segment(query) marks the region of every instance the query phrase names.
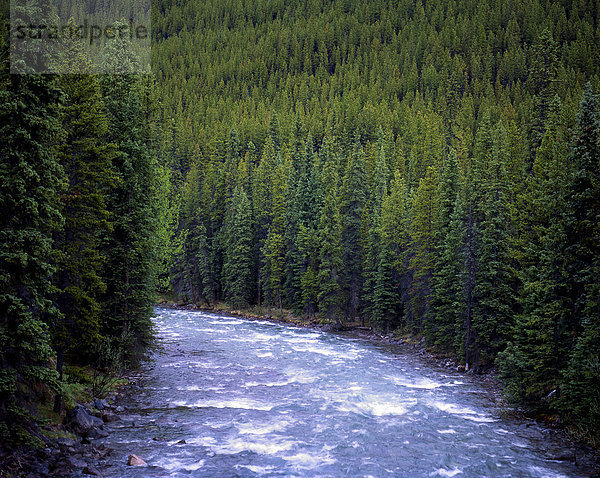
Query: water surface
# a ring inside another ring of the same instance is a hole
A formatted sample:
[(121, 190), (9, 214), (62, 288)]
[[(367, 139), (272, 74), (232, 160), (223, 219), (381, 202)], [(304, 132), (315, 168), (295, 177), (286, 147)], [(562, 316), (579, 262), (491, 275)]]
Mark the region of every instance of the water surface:
[[(549, 460), (541, 451), (547, 431), (502, 419), (479, 385), (467, 377), (434, 368), (408, 353), (394, 353), (388, 348), (327, 333), (259, 321), (251, 321), (191, 311), (157, 309), (156, 327), (163, 348), (146, 366), (139, 378), (139, 388), (124, 402), (127, 412), (104, 443), (115, 450), (104, 465), (105, 476), (132, 477), (374, 476), (447, 477), (503, 476), (528, 477), (579, 476), (569, 464)], [(126, 467), (126, 459), (131, 452), (141, 457), (150, 465), (144, 468)]]

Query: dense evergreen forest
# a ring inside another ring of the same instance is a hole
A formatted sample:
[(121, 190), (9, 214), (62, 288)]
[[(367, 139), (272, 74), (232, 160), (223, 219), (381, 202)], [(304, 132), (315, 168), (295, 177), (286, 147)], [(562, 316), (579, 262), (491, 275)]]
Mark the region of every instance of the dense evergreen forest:
[[(20, 74), (9, 74), (8, 5), (3, 2), (0, 18), (0, 212), (0, 449), (20, 444), (40, 443), (40, 431), (36, 423), (36, 407), (62, 412), (65, 387), (78, 380), (70, 365), (90, 365), (99, 370), (111, 369), (136, 362), (151, 342), (153, 307), (161, 254), (168, 236), (164, 202), (169, 185), (168, 173), (158, 159), (155, 86), (151, 76), (126, 74), (137, 60), (126, 40), (117, 38), (104, 44), (103, 56), (112, 75), (92, 75), (92, 63), (80, 40), (66, 39), (60, 57), (51, 57), (43, 51), (35, 57), (40, 62), (56, 61), (61, 75), (37, 75), (28, 63), (16, 63)], [(23, 3), (11, 20), (37, 25), (49, 17), (49, 2)]]
[(202, 305), (224, 300), (237, 307), (261, 303), (276, 313), (283, 308), (340, 323), (359, 320), (386, 332), (396, 329), (425, 338), (430, 347), (462, 360), (469, 369), (484, 370), (497, 365), (511, 399), (524, 405), (549, 409), (597, 438), (600, 427), (600, 118), (597, 93), (600, 86), (600, 1), (420, 1), (190, 1), (164, 0), (155, 4), (153, 66), (163, 105), (164, 145), (169, 159), (179, 212), (169, 281), (178, 295)]
[[(257, 303), (340, 324), (359, 321), (386, 332), (393, 330), (424, 337), (428, 346), (464, 362), (471, 371), (497, 367), (513, 402), (548, 409), (588, 438), (597, 441), (600, 428), (600, 83), (600, 0), (371, 1), (259, 0), (254, 2), (158, 0), (153, 3), (152, 75), (68, 75), (70, 61), (89, 62), (75, 41), (67, 51), (63, 75), (8, 75), (7, 34), (1, 35), (0, 114), (0, 236), (0, 436), (17, 443), (36, 433), (27, 411), (34, 397), (54, 391), (59, 406), (63, 363), (99, 363), (116, 354), (129, 361), (150, 342), (153, 291), (174, 292), (186, 301), (210, 305), (222, 300), (241, 308)], [(136, 56), (109, 52), (128, 46), (108, 41), (106, 61)], [(7, 12), (2, 10), (3, 33), (7, 33)], [(111, 65), (113, 71), (129, 71), (125, 65)]]

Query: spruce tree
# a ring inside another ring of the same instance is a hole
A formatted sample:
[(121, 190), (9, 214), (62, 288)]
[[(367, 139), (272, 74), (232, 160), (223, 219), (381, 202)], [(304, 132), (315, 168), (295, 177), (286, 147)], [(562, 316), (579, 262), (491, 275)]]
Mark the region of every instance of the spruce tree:
[(112, 162), (116, 157), (116, 145), (108, 142), (108, 125), (98, 77), (92, 74), (92, 63), (86, 56), (84, 48), (80, 41), (71, 38), (64, 45), (63, 57), (58, 65), (61, 74), (58, 78), (58, 84), (65, 95), (59, 111), (63, 134), (56, 150), (56, 156), (66, 174), (67, 186), (61, 197), (61, 211), (65, 221), (64, 228), (55, 235), (56, 263), (57, 270), (53, 280), (59, 291), (56, 297), (56, 302), (62, 318), (52, 326), (58, 357), (58, 367), (61, 372), (63, 352), (71, 352), (76, 360), (90, 359), (92, 351), (100, 337), (101, 324), (99, 300), (106, 287), (101, 278), (103, 260), (101, 244), (110, 228), (106, 196), (115, 179), (112, 169)]
[(232, 200), (232, 208), (225, 227), (226, 234), (223, 270), (223, 283), (224, 295), (227, 301), (236, 307), (244, 307), (250, 303), (252, 287), (251, 283), (252, 275), (253, 232), (250, 202), (244, 190), (236, 187)]
[(264, 263), (261, 275), (265, 292), (265, 300), (268, 306), (275, 305), (279, 307), (281, 315), (283, 306), (285, 279), (284, 275), (285, 269), (285, 210), (289, 176), (292, 166), (291, 157), (287, 156), (284, 160), (279, 162), (274, 172), (273, 178), (272, 201), (272, 217), (267, 236), (262, 252)]
[(216, 283), (216, 278), (211, 266), (211, 252), (207, 230), (202, 215), (200, 192), (201, 182), (200, 167), (197, 161), (193, 161), (192, 166), (186, 177), (182, 197), (182, 210), (179, 228), (181, 244), (178, 256), (176, 278), (175, 285), (179, 294), (194, 303), (202, 302), (211, 305), (216, 299), (217, 288)]
[(518, 402), (536, 406), (541, 405), (541, 399), (558, 389), (560, 394), (561, 371), (565, 365), (570, 347), (569, 331), (567, 327), (568, 307), (569, 303), (566, 294), (565, 259), (565, 223), (564, 216), (569, 170), (564, 129), (559, 121), (560, 104), (557, 97), (553, 102), (552, 112), (546, 127), (546, 132), (539, 148), (520, 203), (526, 220), (520, 226), (528, 231), (529, 238), (520, 257), (521, 295), (518, 299), (523, 311), (516, 318), (508, 346), (498, 357), (497, 362), (511, 398)]
[(588, 82), (584, 91), (577, 117), (577, 126), (570, 156), (574, 168), (567, 198), (567, 259), (569, 276), (572, 283), (570, 292), (573, 305), (572, 322), (576, 336), (574, 345), (565, 374), (564, 394), (561, 407), (568, 417), (577, 421), (587, 432), (596, 437), (600, 424), (600, 403), (597, 396), (600, 385), (600, 287), (598, 279), (600, 275), (600, 113), (598, 97)]
[(0, 82), (5, 88), (0, 93), (0, 208), (0, 362), (0, 441), (7, 445), (32, 443), (35, 430), (31, 407), (41, 386), (57, 387), (56, 374), (48, 367), (52, 353), (50, 346), (51, 340), (46, 322), (55, 320), (57, 312), (52, 305), (51, 299), (54, 292), (51, 279), (55, 269), (52, 264), (52, 235), (62, 227), (63, 221), (60, 211), (59, 198), (64, 186), (64, 174), (54, 155), (53, 148), (60, 130), (56, 108), (60, 93), (52, 77), (39, 75), (7, 75), (7, 64), (2, 64)]
[[(364, 274), (363, 292), (362, 296), (364, 304), (363, 325), (365, 315), (372, 321), (377, 321), (378, 314), (382, 313), (376, 302), (376, 290), (379, 277), (379, 287), (384, 287), (380, 274), (385, 274), (385, 270), (380, 270), (380, 258), (389, 262), (386, 256), (380, 257), (380, 253), (382, 249), (381, 228), (381, 210), (383, 200), (387, 192), (388, 168), (384, 148), (380, 146), (373, 174), (373, 182), (375, 186), (372, 192), (369, 201), (367, 217), (368, 227), (363, 268)], [(380, 305), (383, 305), (383, 296), (380, 296)]]
[(414, 194), (411, 225), (411, 250), (410, 265), (413, 277), (411, 286), (409, 308), (411, 325), (415, 331), (421, 331), (424, 325), (424, 320), (428, 312), (431, 289), (431, 281), (434, 265), (434, 257), (437, 232), (439, 208), (439, 172), (433, 167), (429, 167), (424, 177), (419, 180), (419, 185)]
[(319, 238), (320, 246), (319, 257), (320, 261), (318, 275), (319, 290), (318, 297), (319, 309), (329, 321), (334, 321), (337, 326), (341, 326), (343, 318), (342, 313), (343, 296), (342, 287), (343, 250), (342, 239), (342, 224), (335, 191), (331, 191), (326, 197), (321, 214), (319, 229)]
[(409, 202), (408, 193), (405, 181), (400, 172), (396, 171), (388, 193), (383, 199), (381, 210), (381, 243), (378, 260), (378, 267), (375, 279), (373, 299), (374, 306), (373, 315), (376, 326), (387, 331), (391, 328), (400, 325), (404, 311), (403, 305), (407, 300), (410, 278), (408, 263), (408, 248), (410, 243), (408, 234), (409, 214)]
[(106, 242), (106, 258), (103, 277), (107, 286), (103, 301), (104, 326), (102, 332), (108, 336), (117, 340), (128, 358), (139, 355), (152, 339), (152, 322), (155, 276), (155, 253), (153, 234), (155, 226), (154, 203), (156, 160), (147, 141), (148, 123), (142, 107), (143, 84), (141, 75), (136, 74), (138, 59), (131, 49), (128, 37), (117, 35), (108, 42), (103, 53), (105, 70), (112, 73), (102, 76), (102, 87), (109, 123), (109, 140), (117, 144), (119, 153), (113, 161), (113, 166), (118, 178), (118, 185), (111, 190), (108, 203), (111, 214), (112, 232)]
[[(65, 186), (64, 173), (54, 154), (54, 147), (61, 133), (57, 109), (61, 94), (54, 77), (35, 74), (31, 66), (44, 70), (49, 66), (51, 59), (45, 50), (24, 42), (19, 45), (20, 51), (13, 51), (13, 75), (9, 74), (8, 12), (4, 4), (0, 15), (0, 166), (0, 443), (6, 448), (18, 445), (40, 445), (34, 407), (48, 387), (58, 391), (57, 375), (49, 366), (53, 355), (47, 323), (54, 321), (58, 313), (51, 301), (54, 291), (51, 280), (54, 270), (53, 263), (52, 235), (63, 227), (63, 219), (60, 213), (59, 197)], [(51, 18), (50, 2), (41, 0), (13, 5), (11, 26), (38, 24)], [(30, 63), (20, 61), (19, 54), (28, 53)]]
[(461, 204), (457, 205), (459, 192), (458, 163), (456, 153), (453, 149), (445, 163), (443, 172), (440, 179), (439, 191), (440, 203), (437, 222), (437, 231), (434, 264), (431, 289), (431, 304), (426, 323), (426, 333), (433, 342), (443, 350), (452, 350), (453, 337), (456, 333), (455, 329), (458, 319), (456, 314), (460, 279), (459, 275), (462, 268), (462, 258), (461, 247), (463, 230), (461, 220), (462, 210), (455, 211)]
[(532, 47), (532, 55), (529, 76), (529, 81), (530, 87), (534, 95), (533, 102), (532, 119), (530, 129), (530, 159), (529, 166), (531, 167), (537, 149), (540, 145), (544, 136), (546, 124), (551, 110), (551, 103), (556, 93), (558, 68), (558, 45), (554, 40), (550, 31), (546, 28), (541, 33), (539, 37)]
[(338, 195), (339, 181), (338, 171), (332, 156), (324, 163), (321, 175), (321, 187), (324, 195), (323, 204), (320, 214), (318, 230), (319, 252), (319, 266), (317, 277), (319, 288), (317, 295), (319, 310), (326, 317), (340, 326), (343, 319), (343, 294), (342, 285), (343, 281), (342, 270), (344, 266), (343, 259), (342, 224), (342, 220), (339, 208), (339, 199)]
[(363, 276), (363, 258), (364, 237), (363, 224), (366, 202), (366, 179), (364, 163), (364, 150), (358, 141), (354, 144), (346, 166), (340, 193), (340, 212), (342, 220), (343, 261), (344, 269), (344, 292), (346, 296), (345, 308), (349, 317), (353, 319), (361, 313), (361, 299)]
[(512, 313), (513, 299), (510, 281), (510, 271), (508, 231), (508, 209), (506, 199), (506, 168), (507, 148), (506, 133), (500, 122), (493, 134), (493, 146), (491, 159), (485, 167), (483, 187), (483, 197), (480, 206), (482, 217), (479, 227), (481, 232), (477, 253), (477, 261), (479, 265), (474, 293), (476, 300), (473, 313), (472, 331), (475, 335), (470, 355), (474, 365), (487, 365), (493, 362), (496, 355), (504, 346), (512, 324)]
[(272, 138), (268, 136), (264, 146), (262, 155), (259, 164), (255, 170), (252, 185), (252, 204), (254, 215), (256, 255), (258, 259), (257, 267), (258, 267), (257, 285), (258, 293), (256, 302), (260, 305), (263, 301), (263, 287), (265, 283), (265, 279), (263, 275), (266, 269), (265, 247), (271, 223), (273, 219), (273, 188), (274, 174), (280, 159), (277, 152)]

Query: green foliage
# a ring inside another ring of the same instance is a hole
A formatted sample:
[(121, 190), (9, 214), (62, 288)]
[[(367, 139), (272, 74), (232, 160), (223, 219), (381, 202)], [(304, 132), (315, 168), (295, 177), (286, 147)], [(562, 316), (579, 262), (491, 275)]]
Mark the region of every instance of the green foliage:
[[(101, 243), (110, 228), (106, 196), (109, 189), (115, 182), (111, 163), (117, 156), (116, 145), (107, 142), (108, 126), (98, 77), (91, 74), (92, 66), (80, 42), (71, 39), (64, 47), (64, 57), (58, 65), (62, 74), (58, 79), (58, 84), (64, 95), (59, 111), (62, 125), (62, 137), (56, 148), (56, 158), (63, 167), (68, 185), (62, 194), (61, 211), (65, 221), (64, 226), (54, 237), (54, 248), (56, 252), (56, 271), (54, 282), (59, 291), (55, 299), (61, 316), (51, 327), (56, 348), (71, 352), (80, 357), (88, 357), (94, 345), (100, 338), (100, 297), (106, 288), (100, 276), (103, 262)], [(73, 75), (73, 71), (87, 73)]]
[(326, 195), (319, 225), (319, 237), (321, 246), (319, 253), (320, 264), (317, 276), (319, 284), (319, 291), (317, 296), (319, 308), (328, 319), (334, 321), (340, 325), (342, 321), (342, 306), (344, 299), (342, 288), (343, 249), (342, 234), (342, 221), (337, 202), (336, 190), (332, 190)]
[(28, 410), (35, 398), (35, 390), (41, 385), (56, 386), (56, 375), (47, 367), (51, 356), (50, 337), (45, 320), (57, 314), (50, 301), (54, 290), (50, 281), (54, 270), (50, 260), (52, 253), (52, 234), (61, 228), (63, 223), (58, 202), (59, 195), (63, 188), (63, 171), (53, 155), (52, 147), (60, 130), (55, 107), (59, 97), (52, 78), (32, 75), (14, 75), (9, 78), (6, 88), (0, 92), (0, 208), (3, 212), (0, 221), (0, 379), (0, 429), (3, 444), (19, 444), (32, 441), (32, 416)]
[(124, 346), (134, 358), (150, 343), (152, 306), (154, 295), (156, 271), (156, 251), (153, 232), (156, 225), (155, 203), (159, 170), (148, 133), (149, 125), (144, 97), (147, 93), (143, 77), (128, 74), (136, 60), (124, 39), (117, 38), (108, 43), (105, 50), (105, 60), (111, 71), (122, 72), (102, 76), (102, 88), (109, 125), (108, 138), (118, 146), (118, 153), (112, 163), (119, 183), (111, 189), (108, 196), (108, 205), (112, 215), (112, 231), (106, 241), (106, 257), (103, 273), (106, 290), (103, 300), (103, 312), (105, 319), (101, 332), (110, 336), (121, 337)]
[(361, 296), (363, 277), (363, 260), (365, 231), (366, 201), (366, 180), (364, 151), (360, 144), (355, 143), (349, 156), (342, 182), (339, 195), (342, 226), (342, 240), (344, 269), (337, 272), (343, 274), (346, 315), (353, 319), (361, 313)]
[(524, 403), (534, 405), (560, 386), (561, 381), (560, 372), (565, 366), (571, 344), (568, 324), (569, 302), (566, 295), (565, 254), (566, 239), (564, 215), (569, 171), (567, 156), (566, 134), (558, 119), (559, 101), (555, 98), (544, 136), (533, 165), (533, 175), (529, 176), (522, 194), (523, 219), (521, 224), (528, 237), (519, 258), (520, 266), (519, 275), (522, 285), (519, 301), (522, 307), (522, 313), (517, 314), (511, 334), (511, 342), (497, 360), (508, 389), (513, 398)]
[(233, 196), (231, 209), (226, 226), (226, 237), (223, 270), (223, 287), (225, 296), (235, 307), (243, 307), (249, 304), (251, 299), (252, 261), (252, 249), (253, 233), (250, 202), (244, 190), (236, 187)]
[[(9, 75), (6, 3), (0, 11), (0, 206), (2, 213), (0, 223), (0, 429), (2, 446), (39, 445), (35, 406), (47, 407), (48, 394), (56, 391), (55, 410), (60, 413), (61, 397), (72, 386), (63, 372), (63, 362), (90, 364), (104, 356), (96, 345), (109, 341), (122, 352), (117, 359), (121, 366), (149, 342), (155, 271), (154, 257), (165, 258), (167, 230), (173, 222), (170, 174), (159, 161), (160, 141), (155, 119), (154, 95), (148, 77), (125, 75), (100, 78), (91, 74), (92, 66), (80, 41), (63, 37), (62, 54), (51, 56), (45, 48), (34, 51), (32, 43), (24, 45), (38, 69), (51, 65), (60, 76), (33, 75), (30, 66), (13, 55), (13, 75)], [(29, 24), (47, 23), (54, 13), (46, 0), (16, 4), (14, 21)], [(128, 44), (107, 44), (105, 60), (123, 74), (134, 59)]]
[(569, 357), (569, 362), (564, 372), (564, 393), (560, 406), (564, 413), (579, 423), (584, 424), (593, 435), (600, 425), (600, 408), (598, 398), (600, 379), (600, 303), (598, 299), (600, 291), (598, 280), (600, 272), (600, 103), (589, 82), (584, 91), (577, 117), (577, 124), (570, 156), (573, 166), (567, 197), (567, 245), (566, 250), (570, 287), (570, 295), (573, 305), (571, 321), (575, 334), (575, 343)]
[(500, 122), (492, 134), (492, 146), (491, 157), (484, 167), (485, 180), (480, 208), (481, 220), (479, 224), (480, 235), (476, 250), (477, 274), (477, 281), (473, 291), (475, 298), (472, 327), (473, 337), (470, 347), (469, 356), (474, 364), (490, 364), (497, 354), (505, 345), (511, 325), (513, 310), (513, 298), (510, 279), (510, 273), (508, 229), (509, 224), (506, 197), (507, 182), (506, 177), (507, 146), (506, 133)]

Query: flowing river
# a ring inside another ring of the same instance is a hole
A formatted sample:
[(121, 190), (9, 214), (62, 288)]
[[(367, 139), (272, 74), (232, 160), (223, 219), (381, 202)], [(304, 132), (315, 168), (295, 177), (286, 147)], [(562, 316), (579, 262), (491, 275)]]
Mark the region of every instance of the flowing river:
[[(114, 450), (103, 467), (104, 477), (169, 477), (338, 476), (475, 477), (488, 476), (541, 477), (580, 476), (570, 464), (551, 460), (543, 453), (548, 431), (513, 420), (502, 420), (483, 389), (469, 377), (439, 369), (408, 353), (361, 340), (313, 330), (189, 311), (157, 309), (156, 328), (162, 347), (139, 375), (139, 387), (125, 401), (126, 412), (121, 421), (111, 424), (114, 431), (103, 442)], [(128, 454), (137, 454), (149, 464), (146, 468), (127, 467)]]

